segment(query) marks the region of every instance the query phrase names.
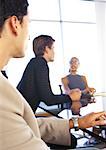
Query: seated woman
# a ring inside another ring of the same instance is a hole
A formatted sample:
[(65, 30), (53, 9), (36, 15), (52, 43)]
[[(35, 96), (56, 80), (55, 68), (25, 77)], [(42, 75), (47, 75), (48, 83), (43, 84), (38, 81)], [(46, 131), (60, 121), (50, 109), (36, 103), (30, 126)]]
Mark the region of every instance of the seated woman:
[[(80, 63), (78, 58), (76, 57), (72, 57), (69, 63), (70, 63), (70, 68), (69, 70), (70, 74), (69, 74), (63, 78), (62, 77), (62, 81), (65, 91), (66, 94), (70, 94), (70, 92), (71, 92), (77, 88), (81, 90), (82, 93), (81, 100), (77, 102), (77, 101), (72, 104), (71, 109), (73, 114), (80, 114), (80, 108), (85, 106), (89, 103), (91, 103), (95, 102), (95, 99), (91, 97), (94, 93), (96, 90), (94, 88), (90, 88), (88, 85), (86, 77), (82, 75), (77, 74), (77, 73), (79, 66)], [(99, 142), (98, 140), (97, 140), (93, 137), (92, 137), (84, 144), (95, 144)], [(94, 126), (93, 131), (94, 133), (99, 135), (100, 131), (101, 133), (100, 127), (99, 129), (95, 127)]]
[(89, 103), (95, 102), (94, 99), (91, 98), (94, 93), (96, 90), (93, 88), (91, 88), (89, 87), (85, 76), (77, 74), (78, 68), (80, 63), (78, 58), (76, 57), (72, 57), (69, 63), (70, 63), (70, 67), (69, 71), (70, 73), (66, 76), (62, 78), (62, 83), (64, 87), (65, 91), (66, 94), (68, 95), (75, 90), (80, 89), (82, 94), (81, 99), (81, 101), (76, 101), (72, 104), (71, 109), (74, 115), (75, 114), (79, 114), (80, 112), (80, 108), (85, 106)]

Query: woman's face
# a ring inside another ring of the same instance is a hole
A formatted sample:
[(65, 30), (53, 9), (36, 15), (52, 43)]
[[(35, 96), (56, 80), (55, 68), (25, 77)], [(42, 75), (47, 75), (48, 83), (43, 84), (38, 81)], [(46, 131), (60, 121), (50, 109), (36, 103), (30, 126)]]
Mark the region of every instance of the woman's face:
[(79, 60), (75, 58), (72, 58), (70, 62), (70, 71), (72, 71), (76, 72), (79, 66)]

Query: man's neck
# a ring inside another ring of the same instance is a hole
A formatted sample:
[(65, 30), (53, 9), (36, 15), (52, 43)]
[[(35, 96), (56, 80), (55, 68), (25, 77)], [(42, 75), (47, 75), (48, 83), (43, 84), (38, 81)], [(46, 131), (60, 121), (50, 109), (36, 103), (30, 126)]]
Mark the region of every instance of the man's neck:
[(0, 49), (0, 70), (2, 70), (3, 69), (6, 64), (7, 66), (8, 60), (9, 62), (9, 57), (7, 56), (5, 51), (2, 50), (4, 49)]
[(44, 55), (42, 56), (48, 63), (49, 61), (48, 57), (47, 57)]

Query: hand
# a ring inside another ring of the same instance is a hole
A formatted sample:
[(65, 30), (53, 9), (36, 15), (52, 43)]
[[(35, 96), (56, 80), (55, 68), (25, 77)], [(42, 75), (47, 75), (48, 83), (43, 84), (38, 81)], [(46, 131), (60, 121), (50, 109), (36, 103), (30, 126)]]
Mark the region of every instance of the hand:
[(75, 115), (79, 115), (80, 113), (80, 109), (82, 106), (80, 102), (81, 101), (73, 101), (71, 107), (72, 113)]
[(80, 117), (78, 121), (79, 125), (79, 128), (87, 128), (99, 125), (106, 125), (106, 112), (100, 112), (96, 113), (92, 112), (93, 113), (88, 114), (85, 116), (81, 118)]
[(70, 91), (69, 95), (73, 103), (74, 100), (75, 101), (79, 101), (81, 97), (81, 90), (77, 88), (75, 89), (70, 90)]
[(87, 94), (88, 93), (92, 95), (97, 91), (95, 90), (97, 89), (88, 87), (80, 92), (84, 93), (82, 94)]
[(89, 92), (92, 96), (96, 91), (96, 89), (94, 88), (89, 88)]

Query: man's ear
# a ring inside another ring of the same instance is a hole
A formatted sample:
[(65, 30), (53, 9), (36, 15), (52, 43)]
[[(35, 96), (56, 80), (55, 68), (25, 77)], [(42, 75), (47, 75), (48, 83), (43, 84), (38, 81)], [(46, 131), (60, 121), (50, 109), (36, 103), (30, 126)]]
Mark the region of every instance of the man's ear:
[(18, 30), (20, 22), (19, 21), (17, 17), (15, 16), (13, 16), (9, 18), (9, 22), (12, 33), (17, 36), (18, 34)]

